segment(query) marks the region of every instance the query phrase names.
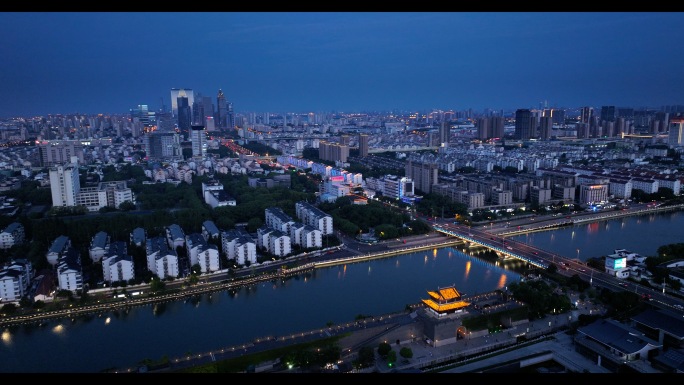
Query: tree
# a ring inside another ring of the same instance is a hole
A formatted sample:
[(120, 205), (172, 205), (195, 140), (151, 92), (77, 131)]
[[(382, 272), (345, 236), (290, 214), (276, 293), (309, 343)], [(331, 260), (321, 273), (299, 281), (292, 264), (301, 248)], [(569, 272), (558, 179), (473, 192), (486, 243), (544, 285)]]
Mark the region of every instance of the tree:
[(413, 357), (413, 352), (411, 348), (407, 347), (402, 347), (399, 352), (400, 356), (404, 358), (409, 359)]
[(386, 358), (388, 363), (388, 366), (391, 367), (395, 364), (397, 359), (397, 355), (396, 351), (392, 350), (391, 349), (388, 353)]
[(358, 353), (358, 358), (351, 364), (357, 369), (369, 367), (373, 365), (375, 361), (374, 349), (370, 346), (365, 346), (360, 349)]
[(150, 289), (153, 293), (157, 293), (162, 291), (165, 290), (165, 283), (160, 279), (157, 277), (153, 277), (150, 284)]
[(379, 355), (384, 358), (386, 358), (389, 352), (392, 351), (391, 345), (385, 342), (381, 342), (378, 346), (377, 350)]
[(128, 200), (126, 200), (119, 205), (119, 210), (124, 211), (129, 211), (134, 210), (136, 209), (136, 205), (132, 202)]

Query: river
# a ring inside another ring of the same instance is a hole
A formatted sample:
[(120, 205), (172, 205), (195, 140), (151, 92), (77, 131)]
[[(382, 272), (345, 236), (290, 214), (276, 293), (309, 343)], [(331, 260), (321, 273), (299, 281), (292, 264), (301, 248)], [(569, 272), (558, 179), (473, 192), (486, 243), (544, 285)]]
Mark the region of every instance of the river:
[[(276, 282), (267, 282), (233, 292), (217, 292), (192, 299), (139, 307), (82, 318), (46, 322), (42, 325), (14, 326), (3, 329), (0, 341), (0, 373), (91, 373), (113, 368), (130, 367), (145, 359), (157, 360), (165, 356), (172, 358), (234, 346), (267, 336), (279, 336), (319, 328), (329, 323), (338, 324), (353, 320), (359, 315), (380, 315), (403, 310), (407, 304), (414, 304), (427, 297), (426, 291), (453, 285), (465, 295), (491, 291), (519, 280), (519, 275), (509, 269), (465, 253), (463, 249), (450, 247), (402, 255), (397, 257), (317, 269), (312, 273)], [(622, 218), (514, 237), (565, 256), (585, 259), (612, 253), (615, 248), (625, 248), (643, 255), (654, 255), (658, 247), (664, 244), (683, 242), (684, 213), (676, 212)]]

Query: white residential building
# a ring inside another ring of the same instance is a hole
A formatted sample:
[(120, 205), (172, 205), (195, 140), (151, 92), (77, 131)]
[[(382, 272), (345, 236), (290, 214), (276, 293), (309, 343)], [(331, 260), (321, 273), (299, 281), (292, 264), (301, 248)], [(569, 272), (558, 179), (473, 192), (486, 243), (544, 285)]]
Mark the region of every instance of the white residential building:
[(288, 215), (284, 213), (282, 209), (278, 207), (270, 207), (265, 209), (265, 221), (267, 226), (273, 229), (276, 229), (289, 235), (289, 230), (290, 226), (294, 223), (293, 219)]
[(130, 235), (130, 242), (134, 245), (141, 247), (145, 246), (146, 242), (146, 233), (144, 229), (140, 227), (134, 229), (133, 230)]
[(299, 244), (304, 248), (320, 248), (323, 246), (322, 241), (322, 232), (314, 227), (307, 225), (305, 225), (303, 230), (300, 233)]
[(9, 265), (0, 270), (0, 302), (15, 302), (21, 300), (21, 298), (28, 294), (29, 285), (32, 277), (32, 264), (27, 260), (21, 259), (19, 260), (15, 260)]
[(181, 227), (176, 224), (172, 224), (165, 229), (166, 233), (167, 242), (169, 247), (175, 250), (178, 247), (185, 247), (185, 235)]
[(257, 263), (257, 255), (256, 251), (257, 245), (248, 233), (240, 228), (239, 229), (231, 230), (224, 232), (221, 235), (223, 251), (227, 258), (233, 260), (240, 265), (246, 265), (247, 262), (252, 263)]
[(268, 237), (269, 246), (268, 251), (272, 254), (276, 256), (282, 257), (286, 256), (291, 253), (291, 242), (290, 237), (283, 232), (279, 230), (273, 230)]
[(109, 235), (105, 231), (100, 231), (94, 235), (91, 241), (89, 252), (90, 259), (94, 262), (100, 262), (102, 258), (107, 252), (109, 247), (110, 239)]
[(6, 227), (0, 234), (0, 249), (8, 249), (16, 245), (23, 243), (25, 237), (25, 233), (23, 225), (18, 222), (13, 222)]
[(298, 201), (295, 206), (297, 216), (304, 224), (309, 225), (321, 231), (323, 235), (329, 235), (334, 233), (333, 225), (333, 220), (331, 216), (306, 201)]
[(265, 251), (269, 251), (269, 234), (274, 231), (276, 230), (274, 229), (269, 227), (265, 225), (257, 229), (257, 238), (256, 243), (258, 247), (267, 250)]
[(53, 207), (59, 207), (76, 206), (76, 198), (80, 191), (80, 184), (77, 164), (73, 164), (60, 165), (50, 168), (49, 172), (52, 201)]
[(214, 272), (220, 270), (219, 261), (219, 254), (218, 249), (215, 245), (207, 243), (204, 237), (199, 233), (194, 233), (186, 236), (186, 247), (187, 253), (191, 266), (198, 264), (200, 267), (202, 273)]
[(83, 289), (83, 285), (82, 266), (79, 252), (76, 249), (69, 247), (66, 251), (64, 255), (60, 257), (57, 266), (57, 270), (58, 288), (61, 290), (66, 290), (75, 293)]
[(165, 237), (154, 237), (147, 240), (146, 245), (146, 250), (147, 266), (150, 271), (162, 280), (170, 277), (175, 278), (179, 276), (179, 263), (177, 254), (175, 248), (170, 248)]
[(55, 239), (48, 250), (46, 257), (48, 262), (53, 266), (56, 266), (60, 257), (62, 256), (71, 245), (70, 239), (66, 236), (62, 235)]
[(631, 197), (632, 189), (632, 183), (630, 179), (619, 179), (611, 178), (609, 184), (609, 194), (614, 196), (615, 198), (628, 199)]
[(207, 220), (203, 222), (202, 227), (202, 236), (203, 236), (205, 240), (216, 239), (216, 240), (220, 239), (221, 235), (220, 231), (219, 230), (213, 221), (209, 220)]
[(633, 178), (632, 181), (632, 188), (635, 189), (641, 190), (648, 194), (654, 193), (658, 191), (659, 185), (658, 181), (653, 179)]
[(112, 242), (108, 249), (107, 254), (102, 260), (103, 276), (105, 281), (110, 282), (127, 282), (135, 278), (134, 260), (132, 256), (128, 255), (126, 243), (122, 241)]

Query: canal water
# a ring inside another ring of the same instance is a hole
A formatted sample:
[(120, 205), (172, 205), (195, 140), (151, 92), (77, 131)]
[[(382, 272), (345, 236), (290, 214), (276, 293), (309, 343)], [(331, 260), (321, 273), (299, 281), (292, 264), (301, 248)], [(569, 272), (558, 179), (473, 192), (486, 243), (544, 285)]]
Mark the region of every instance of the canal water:
[[(262, 337), (281, 336), (354, 320), (357, 316), (385, 314), (404, 310), (407, 304), (414, 304), (427, 297), (426, 291), (453, 285), (466, 296), (502, 288), (521, 279), (513, 270), (514, 265), (502, 265), (484, 260), (463, 247), (450, 247), (407, 254), (395, 257), (318, 269), (311, 273), (280, 281), (263, 283), (233, 292), (217, 292), (192, 299), (149, 305), (72, 320), (48, 321), (41, 325), (16, 326), (3, 329), (0, 340), (0, 373), (91, 373), (113, 368), (131, 367), (146, 359), (158, 360), (165, 356), (172, 359), (191, 353), (200, 353), (243, 344)], [(568, 257), (587, 258), (610, 254), (617, 248), (624, 248), (643, 255), (654, 255), (658, 247), (663, 244), (684, 242), (684, 213), (676, 212), (618, 219), (520, 236), (514, 238)]]

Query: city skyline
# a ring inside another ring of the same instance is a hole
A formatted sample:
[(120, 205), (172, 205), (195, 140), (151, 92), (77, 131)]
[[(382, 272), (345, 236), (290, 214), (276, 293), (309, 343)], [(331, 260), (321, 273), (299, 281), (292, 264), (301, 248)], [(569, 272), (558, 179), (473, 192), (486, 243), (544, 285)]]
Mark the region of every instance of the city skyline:
[(112, 12), (8, 12), (0, 14), (0, 30), (6, 38), (0, 45), (6, 57), (0, 64), (0, 79), (7, 97), (0, 107), (0, 118), (76, 113), (91, 114), (121, 114), (143, 103), (152, 110), (171, 109), (170, 89), (188, 88), (214, 99), (220, 89), (236, 111), (309, 112), (351, 112), (405, 110), (500, 109), (536, 108), (541, 105), (562, 108), (606, 105), (656, 108), (684, 103), (678, 89), (684, 84), (684, 75), (679, 64), (684, 53), (672, 48), (673, 37), (684, 35), (678, 12), (521, 12), (517, 13), (457, 12)]

